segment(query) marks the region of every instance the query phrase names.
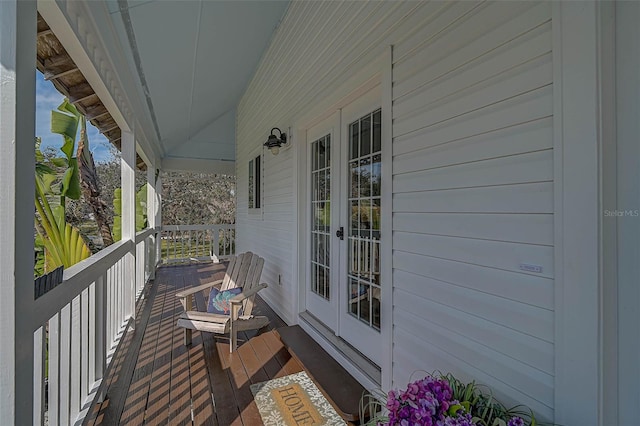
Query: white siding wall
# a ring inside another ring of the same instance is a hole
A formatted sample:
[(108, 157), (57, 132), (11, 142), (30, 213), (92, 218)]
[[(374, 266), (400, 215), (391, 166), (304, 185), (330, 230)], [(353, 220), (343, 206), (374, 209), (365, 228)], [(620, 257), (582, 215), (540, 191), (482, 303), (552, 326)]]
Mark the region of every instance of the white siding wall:
[[(238, 181), (238, 249), (255, 251), (266, 257), (264, 280), (273, 284), (265, 294), (276, 310), (291, 322), (297, 309), (294, 273), (296, 147), (275, 156), (264, 154), (263, 199), (262, 215), (247, 214), (247, 171), (249, 158), (266, 138), (271, 127), (301, 126), (300, 119), (319, 103), (328, 107), (344, 94), (335, 90), (365, 68), (390, 44), (394, 45), (393, 78), (393, 280), (394, 291), (393, 386), (403, 386), (415, 370), (446, 371), (490, 385), (502, 400), (527, 404), (545, 418), (553, 418), (554, 357), (552, 67), (551, 6), (538, 3), (503, 3), (293, 2), (238, 109), (237, 147)], [(521, 263), (540, 265), (543, 273), (525, 273), (518, 268)], [(277, 287), (277, 274), (282, 274), (282, 287)]]
[[(435, 16), (424, 14), (425, 21), (395, 45), (393, 74), (394, 194), (394, 383), (404, 384), (415, 369), (455, 371), (462, 377), (488, 383), (504, 399), (525, 403), (547, 418), (552, 418), (554, 373), (553, 202), (551, 7), (547, 4), (480, 4), (472, 2), (451, 5), (429, 24)], [(518, 270), (521, 263), (540, 265), (543, 273), (531, 274)]]

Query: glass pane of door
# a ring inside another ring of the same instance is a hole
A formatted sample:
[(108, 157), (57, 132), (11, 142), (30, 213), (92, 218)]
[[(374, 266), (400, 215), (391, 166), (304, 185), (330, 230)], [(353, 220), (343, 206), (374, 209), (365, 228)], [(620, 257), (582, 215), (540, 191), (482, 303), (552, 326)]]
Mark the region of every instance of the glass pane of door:
[(347, 238), (347, 290), (348, 310), (349, 314), (375, 330), (380, 330), (380, 297), (381, 293), (380, 270), (380, 219), (381, 195), (381, 111), (377, 110), (349, 124), (348, 165), (348, 186), (347, 190), (349, 215)]
[(330, 272), (331, 264), (330, 260), (331, 254), (330, 250), (331, 186), (331, 143), (330, 134), (311, 142), (311, 210), (312, 214), (311, 233), (311, 278), (310, 283), (312, 292), (327, 300), (331, 300), (331, 291)]

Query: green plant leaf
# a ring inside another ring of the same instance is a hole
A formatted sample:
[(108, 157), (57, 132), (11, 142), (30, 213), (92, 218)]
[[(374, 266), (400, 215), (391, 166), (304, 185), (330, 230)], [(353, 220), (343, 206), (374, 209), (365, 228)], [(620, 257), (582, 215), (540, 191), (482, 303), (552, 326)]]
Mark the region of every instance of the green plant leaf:
[(64, 137), (64, 142), (61, 150), (66, 156), (69, 161), (73, 156), (75, 145), (75, 139), (77, 134), (78, 122), (78, 118), (74, 116), (53, 110), (51, 113), (51, 129), (52, 133), (60, 134)]
[(36, 163), (36, 173), (40, 175), (52, 174), (56, 172), (50, 167), (45, 164), (40, 163)]
[(66, 97), (60, 105), (57, 108), (59, 111), (66, 112), (74, 116), (78, 119), (79, 119), (83, 116), (82, 115), (73, 104), (70, 103)]
[(449, 416), (456, 416), (456, 413), (461, 410), (464, 410), (463, 406), (460, 404), (454, 404), (450, 406), (448, 412), (447, 412)]
[(62, 157), (56, 157), (52, 159), (51, 160), (51, 161), (55, 166), (60, 167), (64, 167), (64, 168), (68, 167), (69, 163), (67, 159)]
[(48, 194), (53, 194), (52, 185), (56, 180), (56, 176), (53, 174), (45, 174), (43, 175), (42, 176), (43, 188), (45, 193)]
[(40, 163), (44, 161), (44, 156), (41, 150), (41, 143), (42, 141), (40, 137), (36, 137), (35, 140), (35, 157), (36, 163)]
[(61, 205), (57, 205), (52, 209), (55, 221), (55, 223), (58, 228), (62, 232), (66, 223), (65, 212), (65, 208)]
[(122, 225), (121, 216), (114, 216), (114, 220), (112, 232), (114, 240), (115, 241), (120, 241), (122, 237)]
[(79, 199), (81, 195), (81, 190), (78, 166), (76, 158), (72, 158), (70, 162), (70, 167), (64, 172), (62, 180), (61, 195), (75, 200)]
[[(135, 203), (135, 224), (136, 232), (144, 230), (148, 224), (147, 218), (146, 201), (147, 188), (145, 184), (136, 194)], [(119, 241), (122, 237), (122, 189), (117, 187), (114, 191), (114, 198), (113, 202), (115, 215), (114, 218), (113, 233), (114, 241)]]

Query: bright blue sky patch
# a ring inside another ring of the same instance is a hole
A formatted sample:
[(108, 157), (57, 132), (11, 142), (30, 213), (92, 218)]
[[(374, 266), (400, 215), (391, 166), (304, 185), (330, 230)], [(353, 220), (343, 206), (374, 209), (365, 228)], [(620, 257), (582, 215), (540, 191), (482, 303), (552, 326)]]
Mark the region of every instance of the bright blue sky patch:
[[(54, 147), (59, 154), (63, 142), (61, 135), (51, 133), (50, 126), (51, 110), (55, 109), (63, 102), (64, 98), (55, 88), (51, 82), (45, 81), (42, 73), (36, 71), (36, 136), (42, 137), (42, 150), (48, 147)], [(110, 149), (110, 144), (106, 138), (100, 134), (97, 128), (88, 123), (88, 136), (90, 149), (94, 157), (94, 162), (102, 162), (110, 160), (112, 156)]]

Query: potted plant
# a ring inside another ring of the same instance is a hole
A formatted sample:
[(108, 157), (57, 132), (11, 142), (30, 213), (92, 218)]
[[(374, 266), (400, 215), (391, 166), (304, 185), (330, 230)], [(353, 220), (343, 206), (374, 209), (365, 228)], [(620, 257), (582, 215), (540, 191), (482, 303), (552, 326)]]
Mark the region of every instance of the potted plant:
[(451, 374), (427, 375), (423, 378), (409, 383), (405, 390), (391, 390), (388, 394), (376, 393), (363, 395), (361, 402), (361, 419), (368, 413), (373, 413), (366, 424), (370, 426), (386, 425), (415, 426), (534, 426), (538, 424), (532, 411), (524, 406), (506, 407), (494, 398), (490, 390), (473, 382), (466, 384), (457, 379)]

